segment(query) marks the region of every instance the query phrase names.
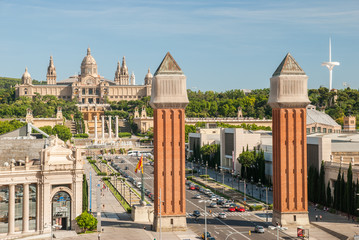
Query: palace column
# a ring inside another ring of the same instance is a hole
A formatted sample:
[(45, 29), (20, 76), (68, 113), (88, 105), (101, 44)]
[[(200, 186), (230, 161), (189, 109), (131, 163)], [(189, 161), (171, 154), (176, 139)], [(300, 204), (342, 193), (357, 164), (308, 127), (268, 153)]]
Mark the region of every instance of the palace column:
[(8, 220), (8, 234), (14, 234), (15, 226), (15, 184), (10, 184), (9, 187), (9, 203)]
[(178, 231), (187, 229), (186, 218), (185, 173), (185, 108), (188, 104), (188, 100), (186, 88), (186, 77), (171, 55), (167, 53), (161, 64), (158, 68), (154, 76), (153, 81), (151, 99), (150, 103), (154, 110), (154, 157), (155, 161), (154, 170), (154, 195), (156, 196), (154, 202), (154, 226), (156, 231)]
[(94, 119), (94, 127), (95, 133), (94, 131), (95, 135), (94, 136), (96, 142), (98, 137), (97, 134), (97, 117), (95, 114)]
[(109, 130), (108, 128), (109, 135), (109, 139), (113, 138), (112, 137), (112, 124), (111, 117), (109, 114), (108, 118), (109, 124)]
[(23, 220), (22, 225), (23, 233), (25, 233), (29, 231), (29, 183), (24, 183), (23, 188)]
[(270, 95), (267, 103), (272, 107), (272, 137), (273, 159), (273, 214), (272, 223), (283, 225), (309, 225), (308, 210), (307, 177), (307, 152), (306, 119), (306, 107), (309, 103), (307, 88), (307, 77), (305, 73), (291, 55), (288, 53), (274, 73), (270, 81)]
[(104, 115), (101, 116), (102, 126), (102, 139), (104, 142), (105, 136), (105, 119)]
[(116, 133), (115, 134), (117, 140), (118, 138), (118, 134), (119, 122), (119, 118), (120, 117), (116, 116), (116, 128), (115, 126)]

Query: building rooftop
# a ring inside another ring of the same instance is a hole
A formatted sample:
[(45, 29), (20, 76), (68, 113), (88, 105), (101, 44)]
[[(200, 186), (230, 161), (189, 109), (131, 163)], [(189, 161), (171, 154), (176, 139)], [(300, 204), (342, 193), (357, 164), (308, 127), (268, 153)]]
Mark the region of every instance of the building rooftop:
[(307, 125), (311, 124), (318, 123), (326, 125), (335, 126), (340, 126), (340, 125), (328, 115), (322, 112), (318, 111), (314, 109), (307, 109)]

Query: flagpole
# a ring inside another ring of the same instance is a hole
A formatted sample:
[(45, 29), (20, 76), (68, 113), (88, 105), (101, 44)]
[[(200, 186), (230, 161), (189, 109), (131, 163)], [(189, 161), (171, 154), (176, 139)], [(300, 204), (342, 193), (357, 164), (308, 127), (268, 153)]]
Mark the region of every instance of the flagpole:
[(143, 168), (142, 166), (142, 170), (141, 185), (141, 201), (144, 202), (144, 179)]

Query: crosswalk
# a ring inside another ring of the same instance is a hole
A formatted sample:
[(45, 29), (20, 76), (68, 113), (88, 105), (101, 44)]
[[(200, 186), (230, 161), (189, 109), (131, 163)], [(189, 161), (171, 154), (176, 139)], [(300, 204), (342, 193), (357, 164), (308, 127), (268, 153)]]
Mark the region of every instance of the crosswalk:
[[(228, 218), (228, 216), (250, 216), (251, 214), (247, 212), (224, 212)], [(218, 214), (222, 212), (213, 212), (211, 213), (206, 213), (207, 217), (211, 216), (214, 217), (218, 217)], [(194, 217), (193, 214), (193, 213), (186, 212), (186, 217)], [(203, 212), (200, 213), (200, 214), (202, 218), (205, 214)]]

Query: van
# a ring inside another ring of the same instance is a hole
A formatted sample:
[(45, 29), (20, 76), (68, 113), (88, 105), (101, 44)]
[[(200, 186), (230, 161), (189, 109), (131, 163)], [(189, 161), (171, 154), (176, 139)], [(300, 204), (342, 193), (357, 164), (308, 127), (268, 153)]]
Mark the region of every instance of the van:
[(141, 188), (142, 184), (141, 182), (137, 182), (136, 186), (137, 188)]

